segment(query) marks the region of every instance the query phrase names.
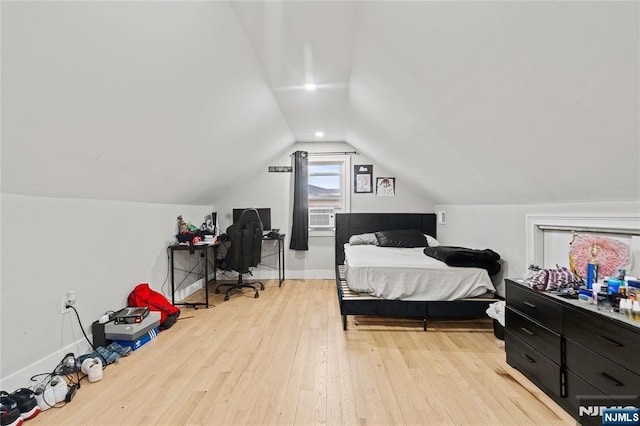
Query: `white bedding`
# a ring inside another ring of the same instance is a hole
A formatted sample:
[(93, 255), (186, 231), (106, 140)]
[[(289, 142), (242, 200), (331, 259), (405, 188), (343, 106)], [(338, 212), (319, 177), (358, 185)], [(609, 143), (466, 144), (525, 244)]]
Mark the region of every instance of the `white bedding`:
[(496, 292), (486, 270), (478, 268), (464, 267), (451, 267), (440, 261), (425, 255), (422, 247), (414, 248), (403, 248), (381, 247), (374, 245), (355, 245), (345, 244), (345, 267), (347, 283), (352, 290), (369, 294), (386, 299), (433, 301), (446, 301), (478, 296), (488, 292)]

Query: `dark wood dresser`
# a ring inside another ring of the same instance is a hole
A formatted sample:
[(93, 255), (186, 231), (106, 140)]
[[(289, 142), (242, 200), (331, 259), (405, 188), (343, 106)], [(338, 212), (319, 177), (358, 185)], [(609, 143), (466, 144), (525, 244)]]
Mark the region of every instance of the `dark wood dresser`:
[(595, 305), (587, 304), (574, 299), (568, 299), (552, 294), (533, 290), (521, 281), (506, 279), (505, 347), (508, 364), (520, 371), (582, 424), (602, 424), (601, 416), (591, 414), (595, 408), (601, 406), (640, 407), (640, 324), (618, 313), (598, 311)]

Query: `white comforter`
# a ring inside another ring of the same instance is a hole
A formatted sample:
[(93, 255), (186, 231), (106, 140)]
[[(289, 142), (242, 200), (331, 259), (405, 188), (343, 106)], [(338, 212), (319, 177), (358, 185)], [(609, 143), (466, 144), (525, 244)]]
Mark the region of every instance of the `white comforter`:
[(440, 261), (425, 255), (422, 248), (401, 248), (381, 247), (373, 245), (355, 245), (345, 244), (345, 264), (347, 283), (352, 290), (366, 293), (386, 299), (433, 301), (446, 301), (478, 296), (488, 292), (496, 292), (486, 270), (478, 268), (462, 267), (451, 267)]

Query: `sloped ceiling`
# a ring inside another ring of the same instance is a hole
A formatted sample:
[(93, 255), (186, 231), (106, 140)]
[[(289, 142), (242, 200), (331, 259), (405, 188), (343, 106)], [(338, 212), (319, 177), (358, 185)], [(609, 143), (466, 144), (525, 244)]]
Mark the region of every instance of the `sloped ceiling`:
[(230, 5), (223, 2), (2, 2), (2, 191), (21, 194), (170, 203), (205, 204), (235, 181), (262, 168), (270, 153), (281, 151), (293, 143), (293, 136), (265, 80), (259, 63)]
[[(297, 141), (312, 141), (316, 130), (324, 130), (323, 140), (345, 141), (417, 188), (428, 200), (447, 204), (538, 203), (640, 199), (639, 11), (637, 2), (368, 2), (2, 2), (2, 191), (35, 195), (196, 204), (215, 199), (235, 181), (248, 178)], [(311, 79), (319, 86), (315, 92), (304, 91), (303, 84)]]
[(455, 204), (568, 202), (566, 201), (640, 200), (639, 74), (638, 3), (578, 2), (447, 2), (383, 3), (371, 2), (359, 10), (350, 87), (351, 120), (348, 141), (378, 159), (387, 159), (390, 166), (417, 184), (435, 200)]

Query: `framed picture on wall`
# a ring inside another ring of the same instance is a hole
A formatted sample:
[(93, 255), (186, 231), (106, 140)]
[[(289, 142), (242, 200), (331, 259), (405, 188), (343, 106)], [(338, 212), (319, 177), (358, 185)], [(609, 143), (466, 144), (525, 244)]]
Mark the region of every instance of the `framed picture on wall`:
[(373, 165), (354, 165), (354, 193), (373, 193)]
[(378, 177), (376, 180), (376, 196), (395, 196), (395, 177)]

